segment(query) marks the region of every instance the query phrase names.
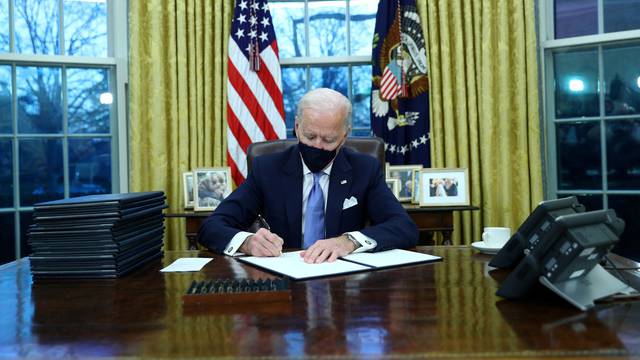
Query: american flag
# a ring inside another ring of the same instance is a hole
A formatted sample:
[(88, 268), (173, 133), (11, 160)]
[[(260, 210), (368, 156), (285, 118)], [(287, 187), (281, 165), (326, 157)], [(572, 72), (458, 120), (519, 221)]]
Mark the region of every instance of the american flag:
[(247, 177), (246, 151), (249, 144), (253, 142), (285, 138), (286, 132), (278, 49), (270, 12), (266, 0), (241, 0), (236, 3), (229, 44), (228, 63), (227, 143), (228, 141), (227, 159), (235, 183), (239, 184)]

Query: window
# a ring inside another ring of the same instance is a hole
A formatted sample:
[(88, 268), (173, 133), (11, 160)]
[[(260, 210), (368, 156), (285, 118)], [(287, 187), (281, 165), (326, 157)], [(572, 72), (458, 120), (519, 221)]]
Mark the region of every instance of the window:
[[(126, 9), (123, 2), (112, 2), (105, 0), (10, 0), (0, 2), (0, 167), (0, 227), (0, 264), (29, 254), (26, 230), (31, 224), (33, 205), (39, 202), (91, 194), (118, 192), (122, 189), (119, 172), (123, 152), (117, 140), (119, 125), (124, 119), (122, 94), (124, 86), (124, 63), (117, 58), (126, 58), (126, 48), (113, 46), (119, 41), (126, 38)], [(122, 18), (116, 27), (115, 22), (115, 18)]]
[(371, 67), (371, 47), (377, 10), (377, 1), (367, 0), (340, 0), (322, 1), (270, 1), (269, 4), (275, 28), (281, 62), (284, 105), (286, 115), (287, 137), (293, 137), (295, 109), (298, 100), (310, 89), (321, 87), (333, 88), (351, 99), (353, 106), (352, 123), (353, 127), (352, 136), (367, 136), (371, 135), (370, 120)]
[(548, 142), (547, 181), (547, 198), (575, 195), (590, 210), (612, 207), (627, 224), (615, 251), (636, 260), (640, 260), (640, 243), (636, 242), (640, 234), (640, 92), (640, 65), (637, 60), (640, 56), (640, 22), (636, 15), (640, 10), (640, 2), (629, 0), (556, 0), (551, 8), (545, 8), (547, 2), (540, 2), (542, 30), (541, 39), (544, 75), (543, 92)]

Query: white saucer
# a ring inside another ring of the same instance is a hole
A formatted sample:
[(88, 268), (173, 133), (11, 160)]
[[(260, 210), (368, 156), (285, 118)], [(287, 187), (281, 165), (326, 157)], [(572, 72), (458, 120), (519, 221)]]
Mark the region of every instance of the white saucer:
[(486, 245), (484, 241), (482, 241), (472, 242), (471, 247), (485, 254), (493, 255), (497, 254), (501, 247), (490, 247)]

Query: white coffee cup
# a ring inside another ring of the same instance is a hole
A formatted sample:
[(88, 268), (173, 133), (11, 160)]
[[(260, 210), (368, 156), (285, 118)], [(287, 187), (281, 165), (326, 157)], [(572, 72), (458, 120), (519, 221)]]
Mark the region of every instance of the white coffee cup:
[(486, 246), (490, 247), (499, 248), (505, 245), (511, 236), (511, 232), (510, 228), (506, 227), (485, 227), (482, 235), (482, 239)]

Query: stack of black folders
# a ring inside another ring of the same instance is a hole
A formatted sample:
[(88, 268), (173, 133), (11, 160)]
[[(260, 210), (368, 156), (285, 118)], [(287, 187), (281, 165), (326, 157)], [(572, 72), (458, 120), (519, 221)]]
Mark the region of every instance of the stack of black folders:
[(291, 297), (289, 280), (284, 278), (276, 279), (260, 279), (256, 280), (250, 279), (224, 279), (197, 281), (193, 281), (185, 296), (184, 294), (182, 301), (186, 305), (231, 304), (276, 302), (289, 301)]
[(112, 278), (119, 277), (154, 259), (161, 257), (164, 233), (164, 220), (163, 209), (167, 208), (163, 191), (137, 193), (92, 195), (34, 204), (34, 221), (29, 230), (29, 241), (32, 251), (30, 258), (31, 268), (34, 279), (41, 278)]

